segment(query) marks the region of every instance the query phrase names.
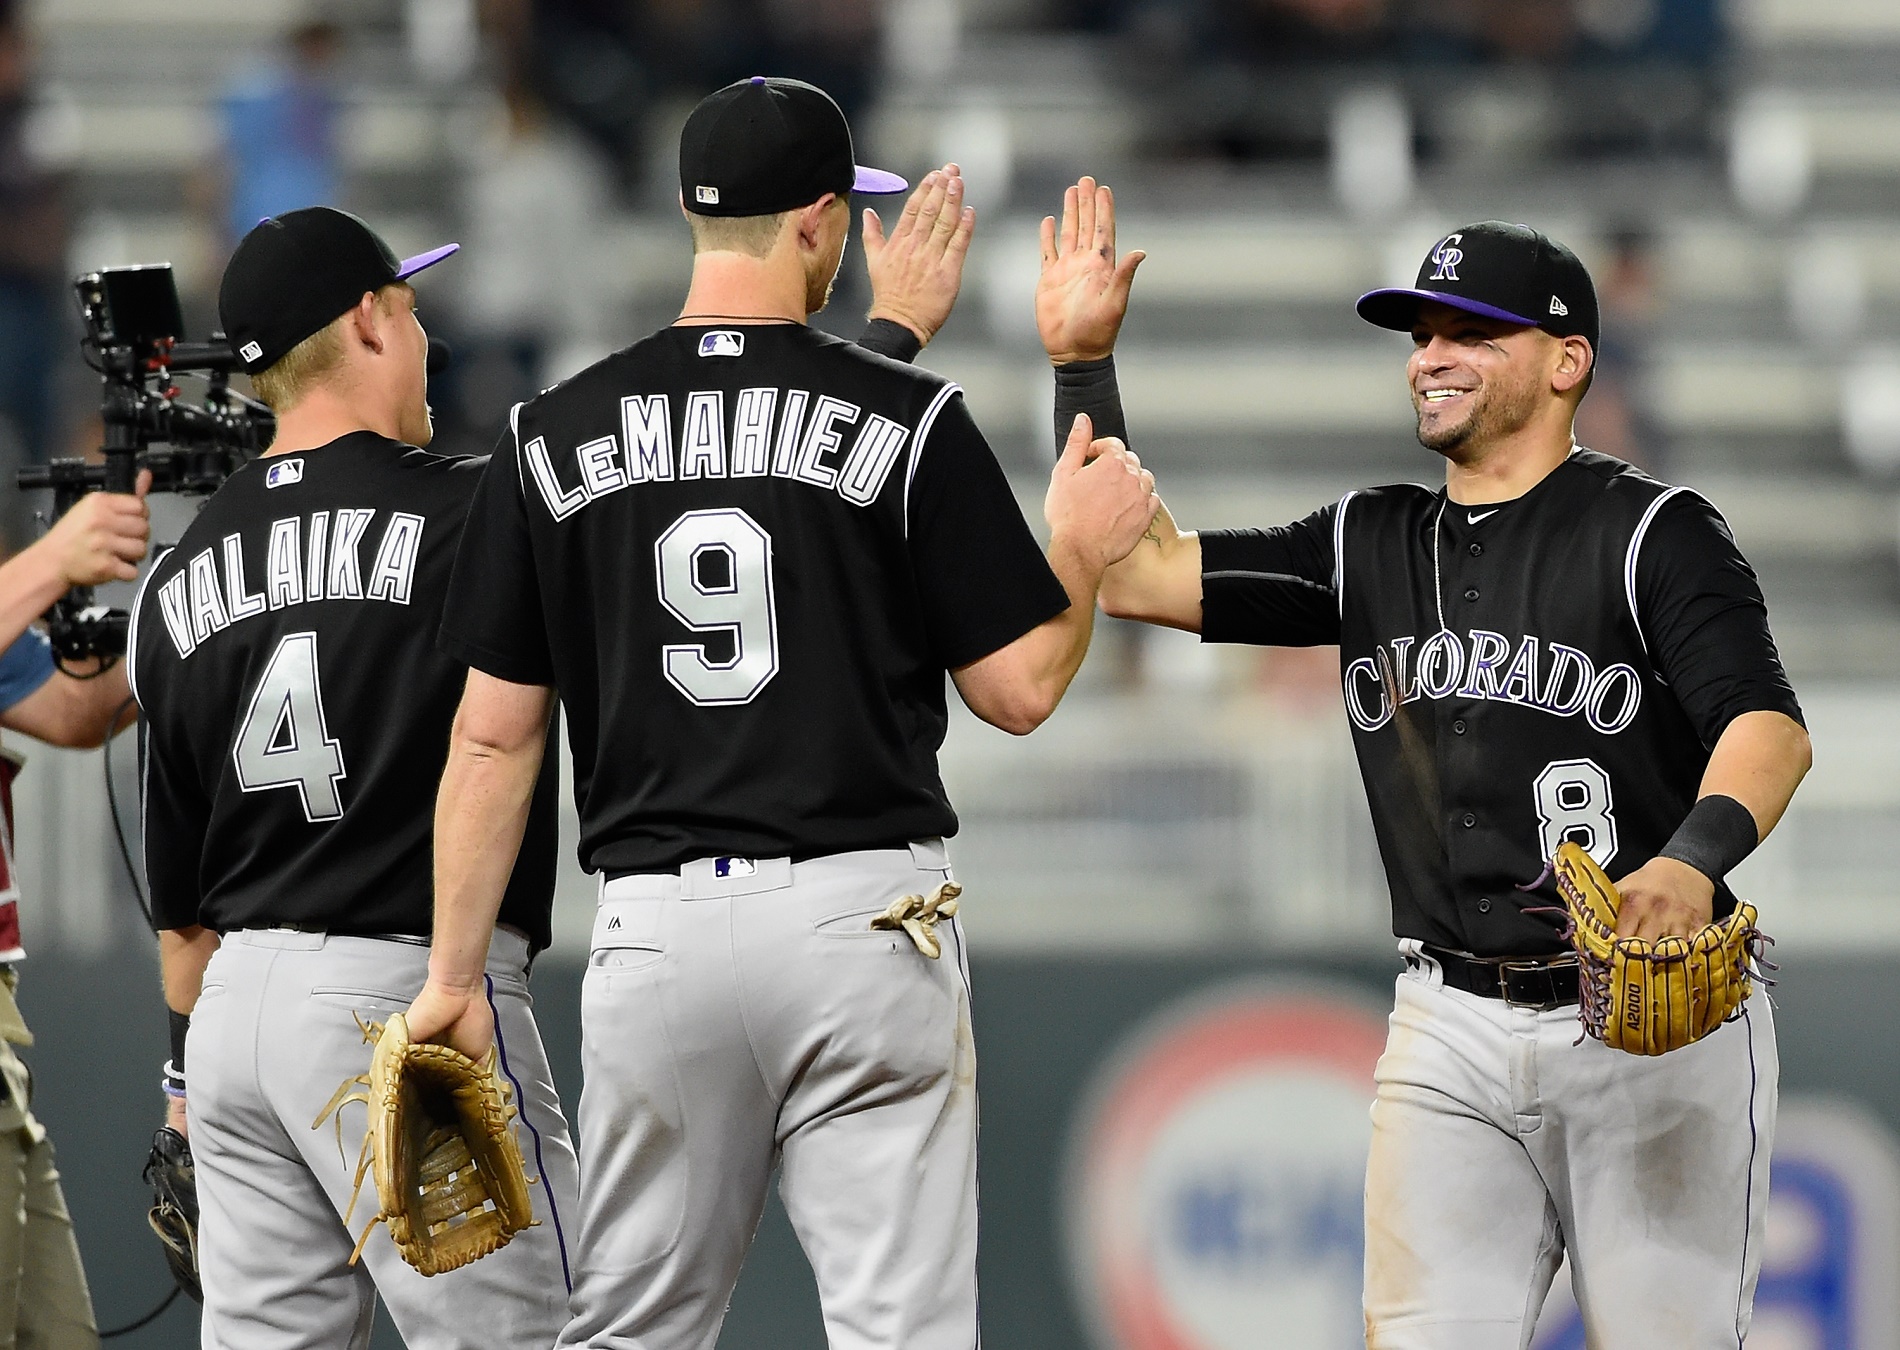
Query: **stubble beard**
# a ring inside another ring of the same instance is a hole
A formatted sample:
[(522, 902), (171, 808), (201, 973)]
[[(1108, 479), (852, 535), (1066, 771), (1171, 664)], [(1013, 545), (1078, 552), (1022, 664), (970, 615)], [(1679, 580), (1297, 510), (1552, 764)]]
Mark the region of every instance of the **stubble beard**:
[(1490, 445), (1514, 433), (1529, 423), (1536, 411), (1535, 392), (1528, 387), (1512, 390), (1487, 383), (1473, 399), (1473, 405), (1460, 422), (1427, 430), (1427, 405), (1417, 404), (1417, 438), (1421, 445), (1457, 463), (1467, 463), (1480, 458)]

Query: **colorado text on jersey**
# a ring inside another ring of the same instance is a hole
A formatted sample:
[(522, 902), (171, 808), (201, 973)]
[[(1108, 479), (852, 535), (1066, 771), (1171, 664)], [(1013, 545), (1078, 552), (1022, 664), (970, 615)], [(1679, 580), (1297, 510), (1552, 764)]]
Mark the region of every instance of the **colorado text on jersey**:
[(291, 606), (322, 600), (378, 600), (408, 605), (425, 522), (422, 516), (403, 512), (389, 513), (365, 581), (361, 565), (361, 546), (379, 512), (373, 509), (341, 509), (276, 519), (269, 528), (263, 592), (251, 591), (244, 572), (242, 535), (225, 535), (220, 556), (207, 547), (158, 588), (157, 597), (164, 624), (181, 658), (188, 657), (208, 636), (242, 620)]
[(827, 394), (814, 399), (807, 390), (759, 387), (738, 390), (728, 441), (724, 391), (693, 391), (685, 394), (677, 458), (673, 438), (674, 421), (668, 393), (621, 398), (621, 435), (593, 439), (573, 449), (579, 482), (565, 485), (557, 474), (544, 438), (537, 435), (522, 447), (522, 456), (552, 516), (559, 521), (598, 499), (639, 483), (774, 475), (833, 491), (856, 506), (874, 503), (912, 431), (877, 413), (865, 421), (846, 452), (843, 438), (864, 414), (860, 406)]
[(1474, 628), (1463, 640), (1447, 629), (1434, 634), (1413, 652), (1416, 636), (1398, 637), (1378, 646), (1377, 655), (1355, 659), (1343, 669), (1345, 703), (1353, 724), (1363, 732), (1377, 731), (1391, 719), (1395, 706), (1421, 699), (1477, 699), (1512, 703), (1561, 717), (1584, 716), (1592, 728), (1606, 735), (1619, 733), (1631, 724), (1640, 709), (1643, 693), (1641, 676), (1628, 664), (1616, 663), (1599, 671), (1589, 654), (1577, 648), (1528, 634), (1515, 648), (1503, 634)]

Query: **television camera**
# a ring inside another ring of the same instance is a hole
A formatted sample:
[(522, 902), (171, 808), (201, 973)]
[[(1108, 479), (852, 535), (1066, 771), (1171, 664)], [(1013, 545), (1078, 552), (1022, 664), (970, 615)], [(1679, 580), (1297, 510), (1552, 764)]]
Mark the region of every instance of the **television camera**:
[[(243, 365), (221, 333), (203, 342), (184, 341), (182, 313), (170, 264), (112, 268), (78, 277), (74, 286), (86, 330), (80, 346), (89, 367), (102, 376), (102, 460), (60, 459), (19, 471), (22, 490), (52, 489), (55, 520), (90, 491), (132, 492), (141, 469), (152, 472), (151, 491), (206, 496), (270, 444), (276, 424), (270, 408), (229, 388), (230, 373)], [(98, 659), (102, 668), (125, 653), (128, 613), (95, 605), (91, 587), (72, 589), (44, 617), (55, 656), (63, 666)], [(200, 401), (187, 400), (173, 379), (180, 374), (203, 375), (206, 387)]]

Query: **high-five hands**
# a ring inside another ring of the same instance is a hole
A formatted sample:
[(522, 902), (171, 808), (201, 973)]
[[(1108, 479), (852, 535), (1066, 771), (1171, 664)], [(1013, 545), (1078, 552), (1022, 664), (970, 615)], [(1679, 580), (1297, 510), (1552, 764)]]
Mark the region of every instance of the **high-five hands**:
[(1067, 548), (1099, 572), (1129, 556), (1161, 508), (1152, 473), (1142, 468), (1138, 457), (1116, 438), (1093, 440), (1090, 419), (1078, 414), (1054, 471), (1045, 501), (1045, 517), (1051, 529), (1051, 549)]
[(1086, 176), (1066, 191), (1060, 227), (1054, 217), (1045, 217), (1041, 224), (1041, 274), (1034, 301), (1038, 332), (1053, 365), (1103, 358), (1111, 354), (1127, 308), (1134, 273), (1146, 255), (1137, 249), (1117, 260), (1115, 211), (1112, 191)]
[(963, 269), (975, 223), (975, 208), (963, 206), (964, 186), (958, 165), (951, 163), (927, 175), (913, 192), (887, 238), (878, 214), (867, 207), (863, 213), (863, 239), (874, 300), (867, 318), (893, 320), (906, 326), (926, 345), (946, 322), (959, 292)]

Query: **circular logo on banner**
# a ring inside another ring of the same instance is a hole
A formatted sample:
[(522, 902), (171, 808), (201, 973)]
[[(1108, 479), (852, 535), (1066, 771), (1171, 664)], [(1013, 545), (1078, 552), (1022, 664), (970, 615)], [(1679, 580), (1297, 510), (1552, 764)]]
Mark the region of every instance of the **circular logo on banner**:
[(1081, 1302), (1103, 1345), (1121, 1350), (1338, 1350), (1362, 1346), (1363, 1191), (1375, 1067), (1385, 1041), (1385, 1016), (1350, 989), (1305, 984), (1228, 987), (1175, 1006), (1142, 1028), (1101, 1072), (1070, 1145), (1067, 1242)]

